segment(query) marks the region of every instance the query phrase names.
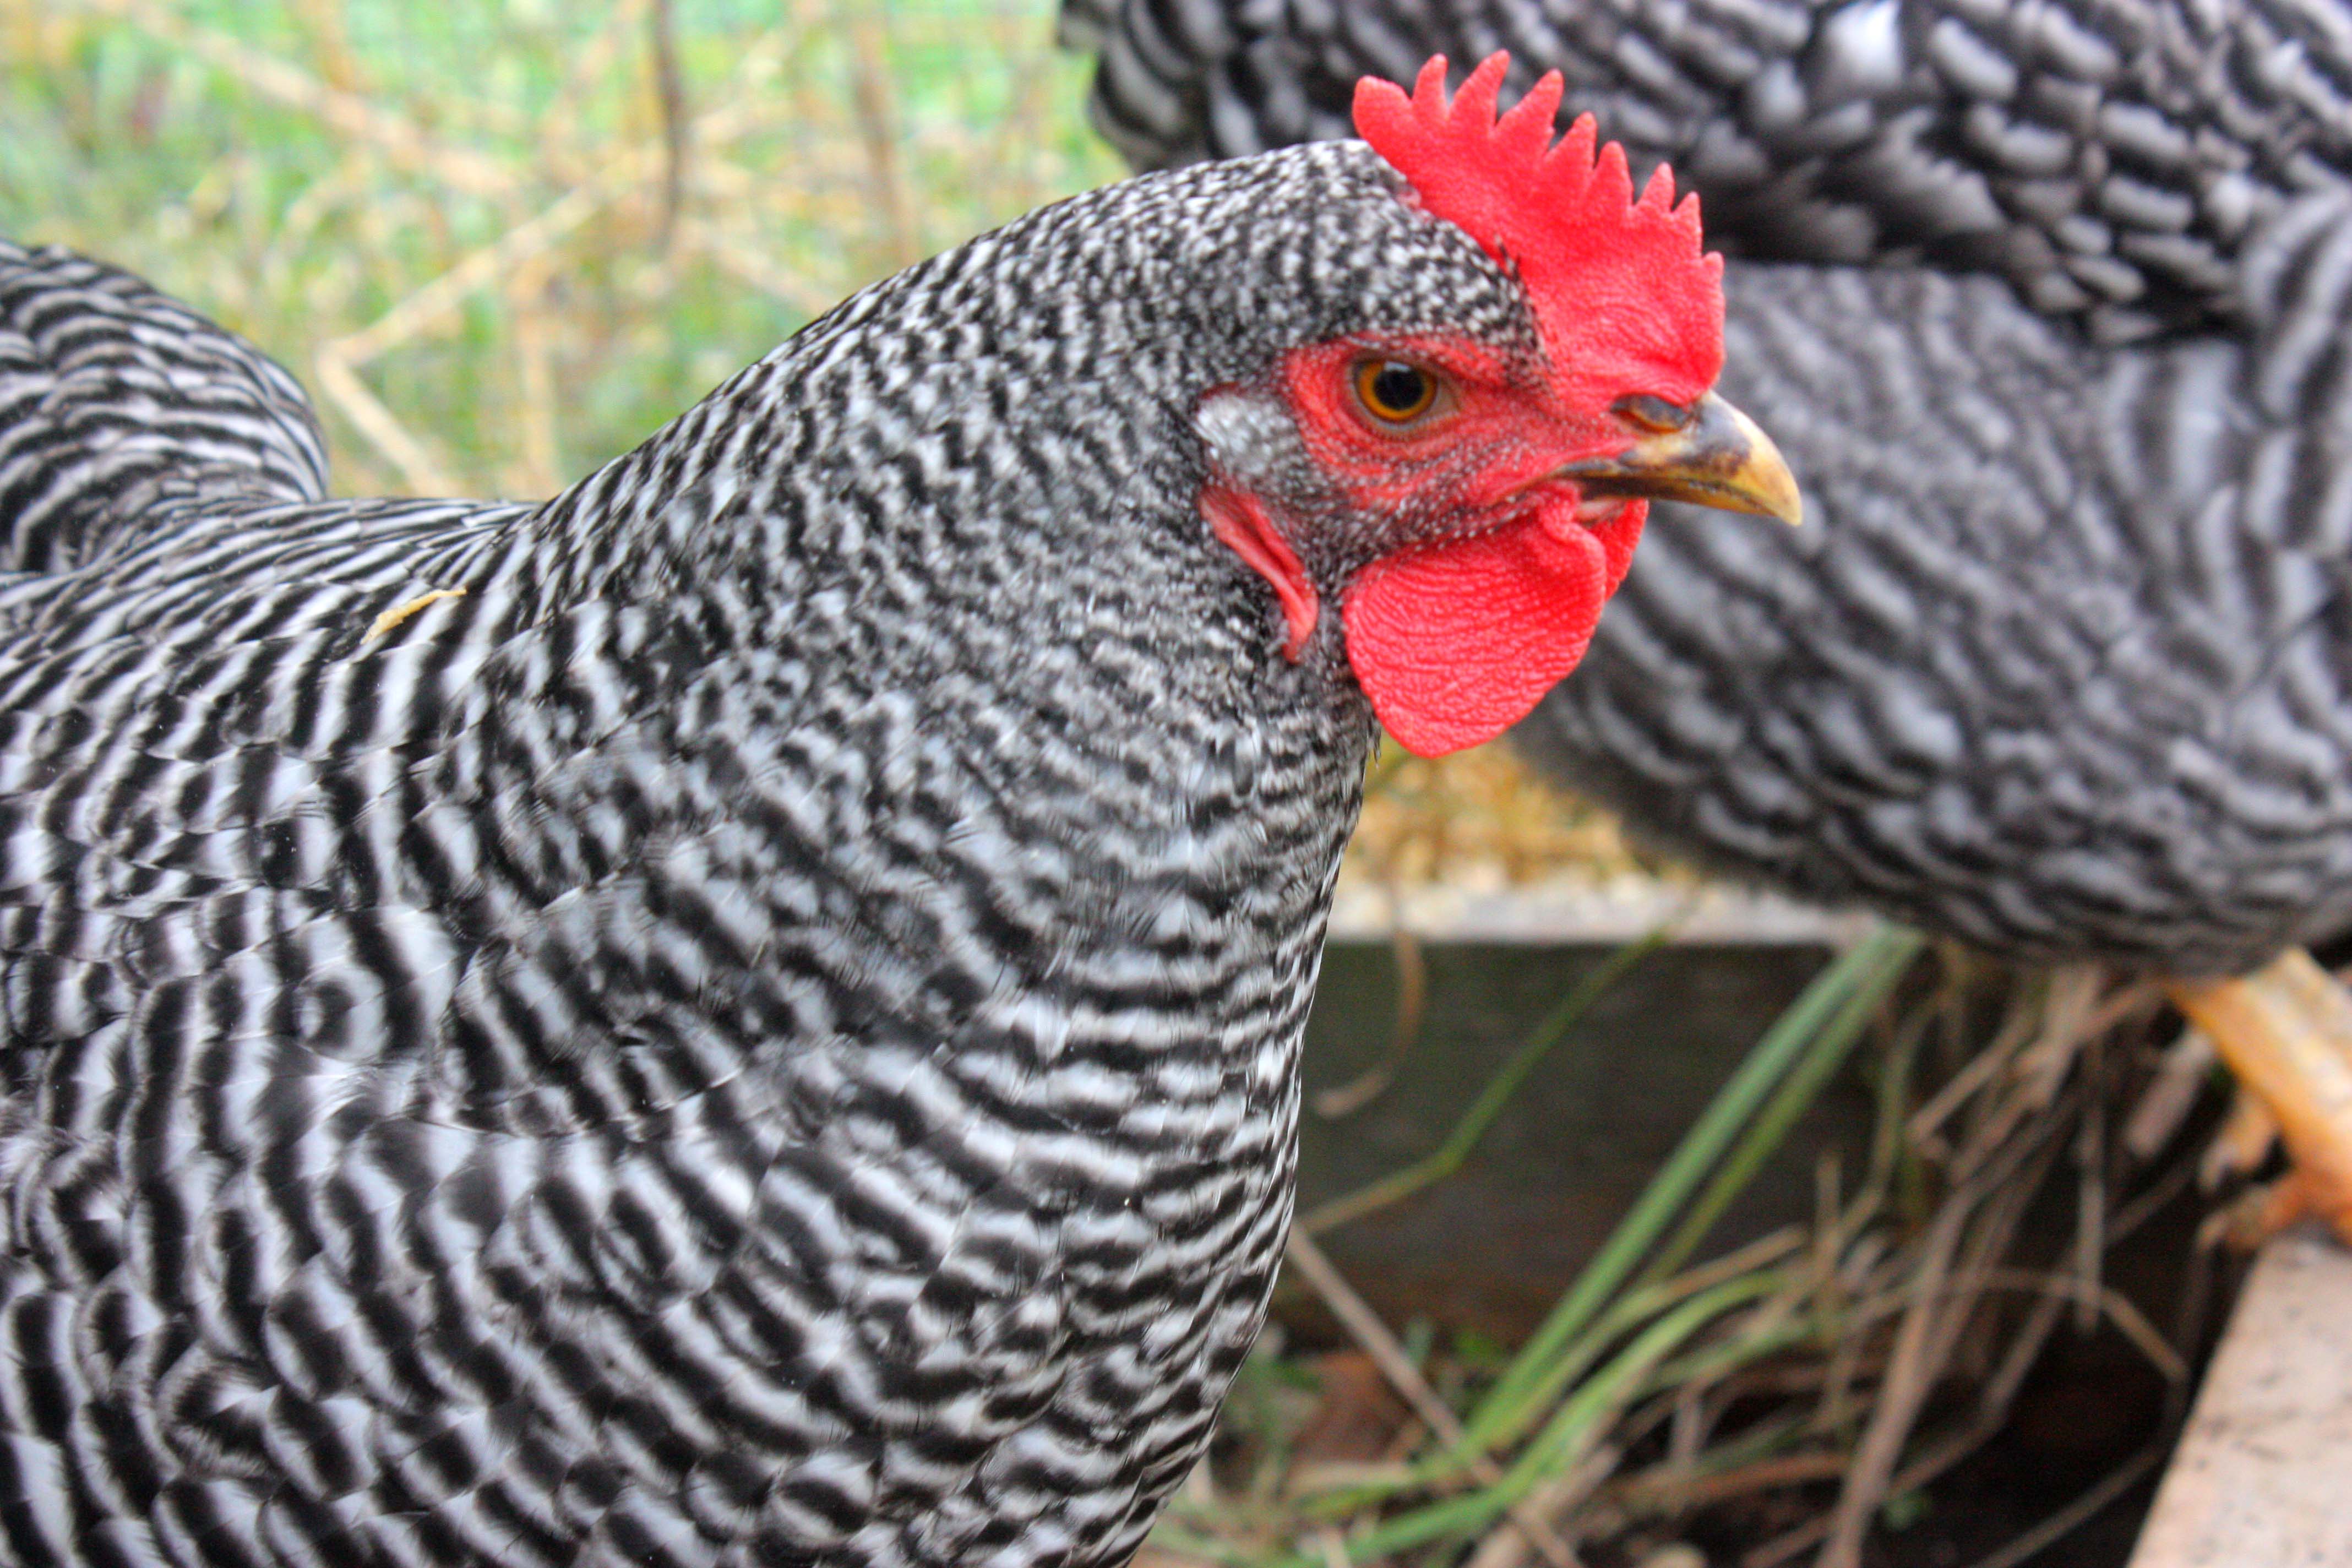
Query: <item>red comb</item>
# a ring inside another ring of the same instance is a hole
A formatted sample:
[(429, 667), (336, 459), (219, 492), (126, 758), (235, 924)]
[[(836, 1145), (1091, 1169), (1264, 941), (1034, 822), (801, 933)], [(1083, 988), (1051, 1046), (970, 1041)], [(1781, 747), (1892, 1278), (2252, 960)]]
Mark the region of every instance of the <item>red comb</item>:
[(1360, 135), (1406, 178), (1423, 210), (1464, 228), (1498, 265), (1516, 268), (1529, 297), (1547, 351), (1559, 368), (1600, 372), (1599, 354), (1618, 373), (1640, 367), (1691, 384), (1655, 386), (1659, 395), (1696, 397), (1720, 371), (1721, 261), (1703, 253), (1696, 196), (1675, 205), (1672, 172), (1662, 165), (1636, 201), (1622, 147), (1600, 145), (1594, 120), (1582, 115), (1556, 144), (1551, 135), (1564, 85), (1558, 71), (1547, 73), (1511, 110), (1497, 116), (1495, 109), (1509, 57), (1496, 52), (1477, 67), (1449, 103), (1444, 89), (1447, 60), (1434, 57), (1422, 68), (1411, 98), (1391, 82), (1367, 77), (1357, 84), (1352, 112)]

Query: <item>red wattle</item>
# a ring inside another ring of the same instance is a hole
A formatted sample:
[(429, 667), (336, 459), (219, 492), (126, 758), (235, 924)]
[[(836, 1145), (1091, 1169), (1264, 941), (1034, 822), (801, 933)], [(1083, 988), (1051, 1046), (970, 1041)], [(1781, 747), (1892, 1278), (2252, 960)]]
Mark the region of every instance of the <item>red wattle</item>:
[(1489, 741), (1521, 718), (1579, 662), (1637, 539), (1647, 508), (1638, 502), (1596, 530), (1577, 521), (1563, 504), (1479, 538), (1402, 551), (1375, 562), (1360, 573), (1342, 606), (1349, 661), (1383, 726), (1408, 752), (1436, 756)]

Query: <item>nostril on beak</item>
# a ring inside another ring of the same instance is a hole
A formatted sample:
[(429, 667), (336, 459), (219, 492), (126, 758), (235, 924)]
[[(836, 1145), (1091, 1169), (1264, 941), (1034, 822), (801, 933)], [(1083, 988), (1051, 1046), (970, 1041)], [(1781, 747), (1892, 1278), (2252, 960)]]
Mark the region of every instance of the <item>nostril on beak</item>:
[(1697, 416), (1698, 404), (1678, 405), (1654, 395), (1628, 395), (1612, 403), (1612, 411), (1622, 419), (1651, 433), (1664, 434), (1687, 428)]

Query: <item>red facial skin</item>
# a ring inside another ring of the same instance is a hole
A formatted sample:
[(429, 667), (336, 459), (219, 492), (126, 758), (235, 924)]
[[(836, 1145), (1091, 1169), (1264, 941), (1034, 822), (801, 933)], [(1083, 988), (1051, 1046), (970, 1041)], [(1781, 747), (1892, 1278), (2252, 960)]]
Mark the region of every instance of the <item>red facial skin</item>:
[[(1697, 394), (1673, 375), (1605, 386), (1552, 375), (1534, 382), (1484, 348), (1457, 340), (1411, 338), (1326, 343), (1293, 352), (1281, 365), (1278, 384), (1309, 450), (1333, 487), (1358, 515), (1407, 518), (1414, 539), (1373, 561), (1345, 588), (1342, 607), (1349, 660), (1386, 729), (1415, 754), (1437, 755), (1489, 740), (1526, 713), (1580, 658), (1605, 601), (1627, 570), (1646, 514), (1646, 502), (1623, 500), (1580, 518), (1582, 499), (1573, 483), (1547, 477), (1564, 463), (1622, 452), (1635, 437), (1609, 405), (1638, 391), (1685, 402)], [(1320, 596), (1276, 520), (1251, 495), (1213, 485), (1202, 507), (1220, 537), (1273, 585), (1286, 614), (1287, 654), (1298, 658), (1320, 615)], [(1436, 374), (1442, 390), (1428, 412), (1394, 425), (1368, 411), (1354, 391), (1354, 369), (1367, 360), (1403, 359)]]
[[(1612, 410), (1631, 396), (1687, 409), (1710, 389), (1722, 366), (1721, 258), (1705, 254), (1696, 200), (1675, 201), (1672, 174), (1661, 167), (1636, 198), (1622, 148), (1601, 145), (1589, 114), (1554, 139), (1563, 79), (1548, 72), (1511, 110), (1496, 112), (1507, 57), (1486, 59), (1449, 98), (1443, 57), (1426, 62), (1412, 93), (1370, 78), (1357, 84), (1354, 118), (1362, 138), (1406, 180), (1404, 200), (1465, 233), (1520, 283), (1539, 348), (1520, 364), (1459, 337), (1326, 342), (1288, 353), (1276, 378), (1303, 440), (1346, 509), (1392, 542), (1340, 589), (1348, 659), (1384, 727), (1412, 752), (1433, 756), (1489, 740), (1520, 718), (1577, 663), (1629, 563), (1647, 512), (1640, 500), (1587, 506), (1573, 482), (1550, 477), (1570, 462), (1622, 456), (1642, 436)], [(1321, 616), (1320, 593), (1301, 560), (1318, 558), (1312, 518), (1284, 518), (1262, 498), (1220, 480), (1201, 500), (1215, 534), (1274, 587), (1285, 614), (1286, 654), (1300, 658)], [(1385, 421), (1357, 395), (1353, 372), (1368, 359), (1406, 361), (1438, 377), (1441, 397), (1421, 416)]]

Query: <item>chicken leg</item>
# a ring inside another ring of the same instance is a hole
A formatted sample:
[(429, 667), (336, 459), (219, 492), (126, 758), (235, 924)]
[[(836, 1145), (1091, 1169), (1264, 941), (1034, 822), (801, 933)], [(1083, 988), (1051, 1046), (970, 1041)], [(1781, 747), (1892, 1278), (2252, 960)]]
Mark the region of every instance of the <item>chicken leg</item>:
[(2233, 1074), (2273, 1118), (2294, 1168), (2264, 1197), (2256, 1224), (2265, 1235), (2309, 1214), (2326, 1219), (2347, 1245), (2352, 1245), (2352, 994), (2300, 948), (2288, 951), (2258, 971), (2234, 979), (2168, 981), (2167, 990), (2175, 1005), (2209, 1036)]

